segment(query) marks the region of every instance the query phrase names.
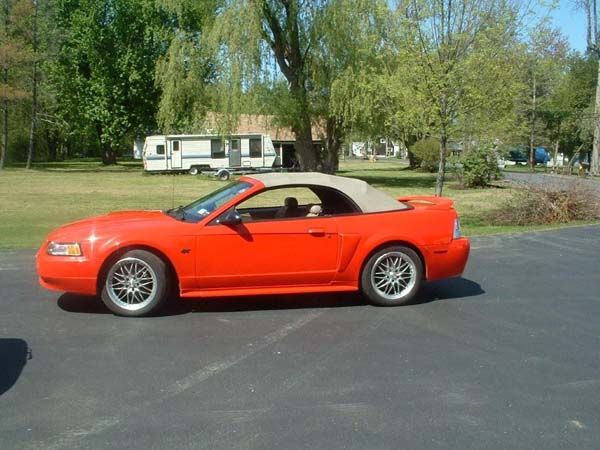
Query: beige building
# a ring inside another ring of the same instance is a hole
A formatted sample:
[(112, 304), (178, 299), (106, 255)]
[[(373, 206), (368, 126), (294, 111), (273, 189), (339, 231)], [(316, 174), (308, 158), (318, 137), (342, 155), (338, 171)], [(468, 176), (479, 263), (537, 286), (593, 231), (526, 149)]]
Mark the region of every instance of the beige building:
[[(238, 125), (231, 130), (231, 135), (240, 135), (256, 133), (261, 134), (265, 134), (270, 136), (277, 154), (283, 167), (290, 167), (294, 166), (296, 162), (295, 149), (295, 135), (289, 127), (284, 127), (276, 125), (274, 120), (274, 116), (266, 115), (259, 115), (241, 114), (239, 118)], [(207, 126), (207, 131), (211, 132), (219, 128), (218, 113), (209, 113), (206, 120)], [(321, 128), (313, 125), (312, 129), (313, 143), (320, 146), (325, 131)]]

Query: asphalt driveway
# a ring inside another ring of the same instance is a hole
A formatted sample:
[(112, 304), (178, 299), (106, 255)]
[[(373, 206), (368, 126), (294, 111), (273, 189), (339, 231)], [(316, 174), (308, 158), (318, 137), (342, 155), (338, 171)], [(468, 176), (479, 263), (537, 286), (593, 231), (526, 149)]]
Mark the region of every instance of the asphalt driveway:
[(114, 317), (94, 299), (44, 291), (36, 285), (32, 252), (0, 253), (0, 449), (433, 449), (598, 449), (600, 440), (600, 225), (555, 231), (473, 239), (473, 253), (463, 278), (426, 284), (420, 304), (396, 308), (379, 308), (367, 305), (359, 295), (316, 295), (178, 302), (159, 317), (132, 319)]

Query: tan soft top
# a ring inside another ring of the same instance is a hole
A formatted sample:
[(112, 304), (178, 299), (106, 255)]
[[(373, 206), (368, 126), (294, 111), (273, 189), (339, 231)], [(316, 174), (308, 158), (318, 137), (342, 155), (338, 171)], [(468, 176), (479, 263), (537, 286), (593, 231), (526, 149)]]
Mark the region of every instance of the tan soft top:
[(351, 178), (336, 176), (315, 172), (290, 172), (286, 173), (270, 173), (251, 175), (247, 175), (247, 177), (262, 182), (266, 188), (280, 187), (287, 185), (291, 185), (322, 186), (331, 188), (341, 191), (356, 203), (363, 212), (379, 212), (396, 210), (400, 210), (408, 208), (405, 204), (401, 203), (384, 193), (372, 187), (367, 183), (361, 180)]

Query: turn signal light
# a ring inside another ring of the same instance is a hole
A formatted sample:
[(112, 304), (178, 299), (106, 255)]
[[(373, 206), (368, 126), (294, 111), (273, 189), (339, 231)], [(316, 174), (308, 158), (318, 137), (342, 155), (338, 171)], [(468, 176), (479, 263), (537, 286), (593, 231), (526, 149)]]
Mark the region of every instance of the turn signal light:
[(79, 243), (58, 243), (53, 241), (49, 243), (46, 252), (47, 254), (55, 256), (82, 256), (82, 252)]

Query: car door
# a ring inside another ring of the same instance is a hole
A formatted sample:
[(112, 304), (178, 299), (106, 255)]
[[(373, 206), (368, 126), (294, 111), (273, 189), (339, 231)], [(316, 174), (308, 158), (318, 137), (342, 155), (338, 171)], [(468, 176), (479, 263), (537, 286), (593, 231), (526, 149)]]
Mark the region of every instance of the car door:
[(228, 225), (213, 223), (204, 227), (197, 239), (196, 263), (197, 285), (199, 289), (316, 285), (328, 284), (333, 280), (338, 266), (339, 248), (339, 240), (335, 218), (331, 217), (300, 217), (292, 218), (274, 219)]

